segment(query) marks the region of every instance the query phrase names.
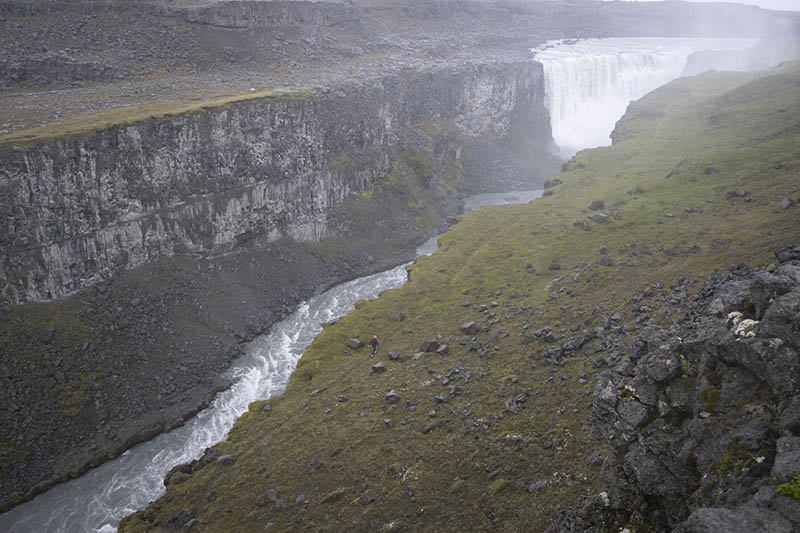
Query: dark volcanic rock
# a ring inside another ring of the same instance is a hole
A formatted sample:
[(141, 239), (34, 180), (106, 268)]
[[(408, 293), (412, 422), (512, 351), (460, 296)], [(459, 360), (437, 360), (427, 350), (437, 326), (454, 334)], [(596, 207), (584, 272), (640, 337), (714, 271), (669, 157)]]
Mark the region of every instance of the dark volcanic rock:
[(429, 340), (421, 343), (420, 348), (420, 352), (434, 352), (438, 350), (441, 345), (437, 340)]
[[(648, 516), (650, 531), (692, 533), (717, 531), (736, 532), (767, 531), (793, 532), (800, 529), (800, 516), (792, 499), (775, 493), (775, 487), (796, 475), (800, 464), (800, 368), (797, 346), (800, 335), (800, 280), (787, 274), (800, 264), (794, 247), (776, 253), (782, 263), (773, 273), (736, 264), (727, 277), (711, 277), (680, 320), (664, 329), (646, 328), (635, 339), (627, 357), (598, 376), (591, 417), (592, 430), (615, 449), (604, 462), (603, 473), (609, 490), (604, 497), (584, 497), (574, 509), (562, 509), (550, 531), (595, 531), (597, 523), (618, 531), (636, 516)], [(745, 321), (762, 318), (760, 327), (754, 337), (744, 337), (737, 327)], [(727, 313), (739, 313), (734, 320), (727, 320)], [(687, 286), (680, 281), (672, 291)]]
[(360, 348), (364, 346), (364, 343), (360, 340), (356, 338), (351, 338), (346, 343), (348, 347), (352, 349), (356, 349)]

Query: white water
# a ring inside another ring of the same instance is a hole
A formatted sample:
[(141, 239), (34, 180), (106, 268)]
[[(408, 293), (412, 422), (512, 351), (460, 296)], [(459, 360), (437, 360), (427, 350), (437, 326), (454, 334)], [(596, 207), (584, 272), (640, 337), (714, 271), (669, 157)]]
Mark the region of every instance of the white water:
[(685, 39), (663, 38), (610, 38), (581, 40), (577, 42), (565, 41), (551, 41), (533, 51), (536, 60), (543, 64), (545, 81), (545, 103), (550, 113), (554, 139), (566, 157), (582, 149), (610, 144), (610, 134), (616, 122), (624, 113), (629, 102), (682, 75), (688, 56), (694, 52), (705, 50), (742, 50), (756, 43), (754, 39)]
[[(231, 388), (219, 394), (210, 407), (202, 411), (183, 426), (132, 448), (119, 457), (91, 470), (79, 478), (59, 485), (0, 516), (0, 531), (6, 533), (92, 532), (111, 533), (123, 517), (146, 506), (164, 493), (163, 478), (172, 467), (200, 458), (205, 448), (223, 440), (237, 418), (245, 412), (251, 402), (271, 397), (282, 392), (302, 353), (322, 328), (321, 324), (334, 320), (353, 308), (356, 300), (375, 298), (385, 290), (402, 286), (407, 281), (406, 264), (389, 270), (341, 284), (301, 304), (295, 312), (274, 326), (269, 333), (253, 340), (228, 371), (234, 382)], [(465, 201), (465, 208), (468, 212), (482, 205), (527, 202), (540, 196), (542, 191), (523, 191), (473, 196)], [(437, 248), (436, 238), (431, 238), (417, 250), (417, 255), (430, 254)]]

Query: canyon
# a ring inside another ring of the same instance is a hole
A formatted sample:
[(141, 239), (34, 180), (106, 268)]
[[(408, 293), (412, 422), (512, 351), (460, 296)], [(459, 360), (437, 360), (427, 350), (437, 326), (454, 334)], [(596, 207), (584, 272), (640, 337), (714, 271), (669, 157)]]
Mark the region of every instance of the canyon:
[[(220, 377), (245, 342), (288, 314), (301, 301), (339, 281), (409, 261), (415, 245), (446, 227), (465, 193), (539, 187), (560, 165), (546, 108), (542, 65), (531, 60), (529, 48), (550, 38), (625, 35), (727, 35), (759, 38), (767, 28), (793, 28), (799, 17), (768, 13), (715, 27), (708, 14), (735, 13), (736, 7), (604, 5), (586, 1), (562, 4), (530, 2), (213, 2), (209, 4), (9, 1), (0, 4), (5, 62), (0, 67), (8, 91), (1, 115), (6, 134), (0, 137), (0, 308), (3, 379), (0, 460), (4, 509), (126, 450), (135, 443), (181, 423), (228, 384)], [(123, 37), (126, 45), (114, 44), (115, 32), (126, 23), (141, 31)], [(44, 50), (29, 28), (50, 25)], [(70, 49), (54, 63), (51, 50)], [(84, 44), (81, 28), (96, 29)], [(24, 83), (52, 88), (37, 92)]]

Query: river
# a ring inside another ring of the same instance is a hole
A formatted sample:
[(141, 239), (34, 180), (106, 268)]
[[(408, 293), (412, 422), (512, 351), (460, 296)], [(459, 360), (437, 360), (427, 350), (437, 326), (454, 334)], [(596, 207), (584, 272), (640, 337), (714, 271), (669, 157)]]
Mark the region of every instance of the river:
[[(11, 533), (84, 532), (112, 533), (123, 517), (146, 506), (164, 493), (163, 479), (168, 471), (177, 465), (198, 459), (206, 448), (224, 439), (237, 418), (245, 412), (251, 402), (281, 394), (302, 353), (322, 329), (321, 324), (334, 320), (352, 309), (357, 300), (376, 298), (383, 291), (401, 286), (407, 281), (406, 264), (389, 270), (342, 283), (304, 302), (289, 316), (273, 326), (269, 332), (254, 339), (234, 362), (228, 372), (233, 384), (230, 388), (218, 394), (212, 404), (180, 427), (131, 448), (117, 458), (89, 471), (80, 477), (61, 484), (0, 516), (0, 531)], [(476, 195), (466, 199), (464, 209), (469, 212), (481, 206), (528, 202), (540, 196), (541, 190)], [(432, 238), (417, 249), (417, 256), (432, 253), (437, 247), (436, 238)]]

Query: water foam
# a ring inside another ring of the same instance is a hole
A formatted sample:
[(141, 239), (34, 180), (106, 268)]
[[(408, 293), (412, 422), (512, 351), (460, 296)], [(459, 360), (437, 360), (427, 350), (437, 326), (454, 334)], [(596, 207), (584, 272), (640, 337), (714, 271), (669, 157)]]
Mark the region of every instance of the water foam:
[(554, 139), (561, 148), (563, 156), (569, 156), (581, 149), (611, 144), (610, 135), (616, 122), (624, 113), (630, 101), (638, 98), (681, 75), (689, 55), (700, 50), (741, 50), (757, 43), (753, 39), (610, 38), (564, 41), (551, 41), (533, 51), (535, 60), (543, 64), (545, 83), (545, 104), (550, 113)]

